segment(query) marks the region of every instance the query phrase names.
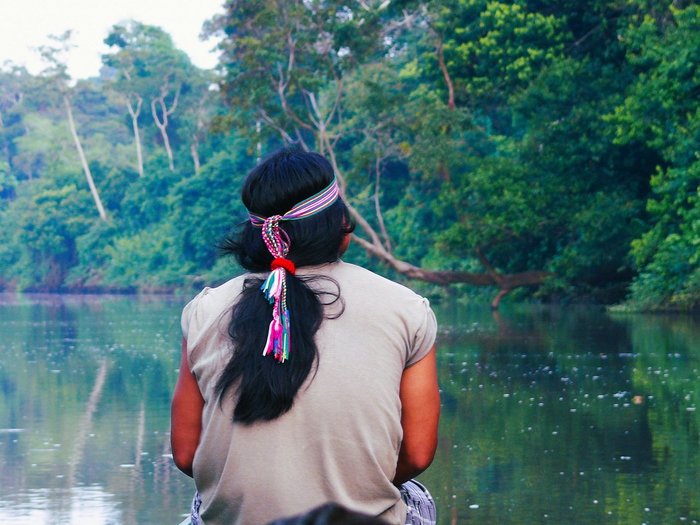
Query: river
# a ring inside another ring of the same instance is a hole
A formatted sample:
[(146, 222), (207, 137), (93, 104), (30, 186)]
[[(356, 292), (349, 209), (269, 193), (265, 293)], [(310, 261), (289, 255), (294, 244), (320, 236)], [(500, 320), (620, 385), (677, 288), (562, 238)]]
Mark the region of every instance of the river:
[[(518, 525), (529, 524), (628, 525), (690, 523), (700, 522), (700, 415), (696, 409), (700, 396), (700, 320), (691, 317), (608, 314), (598, 308), (507, 305), (497, 316), (484, 307), (455, 304), (434, 305), (440, 325), (438, 366), (443, 406), (439, 447), (434, 464), (421, 477), (436, 497), (440, 524)], [(177, 373), (182, 299), (163, 297), (12, 295), (0, 295), (0, 521), (23, 525), (177, 524), (187, 512), (194, 484), (174, 468), (169, 449), (169, 401)]]

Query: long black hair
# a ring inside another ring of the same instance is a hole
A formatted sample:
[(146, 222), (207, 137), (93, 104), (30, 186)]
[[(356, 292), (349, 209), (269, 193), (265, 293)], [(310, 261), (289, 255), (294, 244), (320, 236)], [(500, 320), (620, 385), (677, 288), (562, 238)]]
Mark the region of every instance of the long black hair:
[[(290, 333), (291, 348), (288, 360), (281, 364), (270, 356), (262, 356), (273, 309), (260, 290), (263, 279), (251, 276), (245, 280), (242, 292), (232, 308), (228, 332), (233, 344), (232, 356), (215, 385), (220, 402), (228, 390), (233, 387), (237, 395), (232, 421), (249, 424), (259, 420), (272, 420), (288, 411), (292, 406), (297, 392), (306, 379), (319, 355), (314, 337), (324, 318), (324, 305), (340, 300), (336, 282), (336, 292), (316, 292), (308, 285), (318, 277), (299, 277), (287, 272), (287, 303), (292, 321)], [(242, 188), (242, 201), (249, 211), (263, 217), (284, 214), (296, 204), (326, 188), (334, 178), (333, 168), (324, 157), (316, 153), (293, 149), (283, 149), (267, 158), (250, 172)], [(299, 267), (335, 262), (339, 257), (345, 236), (354, 229), (345, 203), (339, 197), (331, 206), (305, 219), (281, 222), (280, 226), (290, 238), (290, 249), (286, 257)], [(247, 221), (242, 224), (237, 233), (224, 242), (223, 251), (234, 255), (242, 267), (252, 272), (268, 272), (273, 258), (262, 239), (261, 230)]]

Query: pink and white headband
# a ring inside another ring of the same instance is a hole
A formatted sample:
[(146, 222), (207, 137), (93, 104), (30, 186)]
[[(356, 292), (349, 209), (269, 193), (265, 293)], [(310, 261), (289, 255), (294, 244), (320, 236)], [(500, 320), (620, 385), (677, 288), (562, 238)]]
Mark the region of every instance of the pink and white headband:
[(268, 218), (249, 212), (250, 221), (255, 226), (263, 226), (264, 222), (278, 216), (278, 221), (287, 220), (299, 220), (313, 215), (323, 210), (335, 202), (339, 195), (339, 188), (335, 176), (333, 181), (324, 189), (312, 196), (294, 205), (289, 211), (282, 215), (273, 216)]

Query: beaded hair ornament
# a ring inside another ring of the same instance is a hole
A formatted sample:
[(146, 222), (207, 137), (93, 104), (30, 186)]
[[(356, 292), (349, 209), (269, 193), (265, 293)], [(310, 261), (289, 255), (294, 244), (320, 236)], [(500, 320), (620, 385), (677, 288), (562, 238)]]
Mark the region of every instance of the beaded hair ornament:
[(296, 268), (293, 262), (285, 257), (290, 250), (290, 239), (284, 230), (279, 228), (279, 222), (304, 219), (313, 215), (327, 208), (337, 200), (339, 193), (337, 181), (334, 176), (333, 181), (325, 188), (316, 194), (296, 204), (287, 212), (282, 215), (274, 215), (266, 218), (253, 213), (249, 213), (250, 220), (253, 226), (262, 227), (262, 237), (269, 251), (274, 258), (271, 264), (271, 272), (262, 285), (261, 289), (266, 299), (273, 305), (272, 320), (269, 326), (267, 338), (262, 355), (272, 354), (277, 361), (282, 363), (288, 359), (291, 346), (290, 337), (290, 313), (287, 306), (286, 298), (287, 294), (286, 273), (295, 274)]

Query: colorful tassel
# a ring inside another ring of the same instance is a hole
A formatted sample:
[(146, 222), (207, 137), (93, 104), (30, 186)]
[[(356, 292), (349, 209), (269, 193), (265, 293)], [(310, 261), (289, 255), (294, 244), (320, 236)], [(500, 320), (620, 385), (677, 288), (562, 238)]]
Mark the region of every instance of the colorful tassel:
[(289, 357), (290, 341), (290, 317), (286, 302), (286, 271), (283, 267), (279, 267), (271, 271), (269, 275), (261, 287), (261, 289), (266, 299), (273, 305), (272, 318), (269, 326), (267, 338), (262, 355), (266, 356), (271, 353), (276, 360), (283, 363)]

